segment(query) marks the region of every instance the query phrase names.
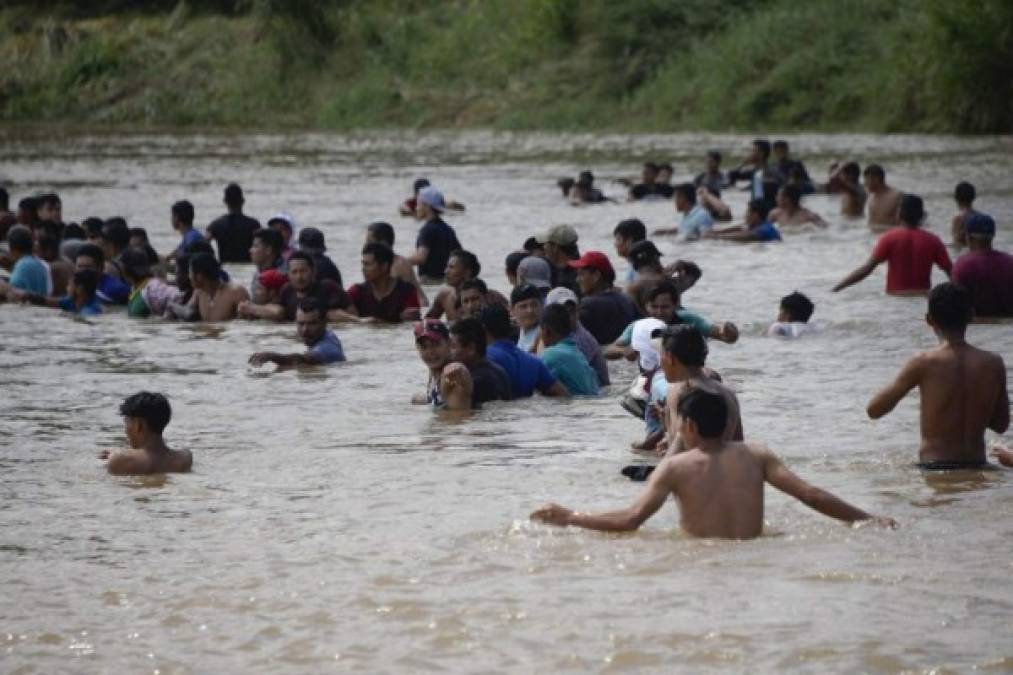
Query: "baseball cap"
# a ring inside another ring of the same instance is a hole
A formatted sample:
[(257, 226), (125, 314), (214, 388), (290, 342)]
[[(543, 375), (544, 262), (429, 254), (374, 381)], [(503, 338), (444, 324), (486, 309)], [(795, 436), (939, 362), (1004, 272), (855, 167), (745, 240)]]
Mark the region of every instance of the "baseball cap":
[(665, 330), (666, 324), (662, 321), (653, 317), (639, 320), (634, 323), (630, 345), (632, 349), (638, 352), (640, 365), (643, 370), (652, 370), (660, 366), (660, 350), (653, 337), (656, 332)]
[(269, 290), (278, 290), (284, 286), (288, 280), (286, 275), (278, 269), (271, 269), (261, 272), (258, 277), (258, 280), (261, 285)]
[(308, 227), (300, 231), (298, 239), (299, 247), (303, 249), (325, 251), (326, 247), (323, 233), (318, 228)]
[(569, 302), (573, 302), (575, 304), (579, 304), (579, 300), (576, 294), (570, 288), (560, 286), (551, 290), (546, 297), (546, 306), (556, 304), (564, 305)]
[(517, 268), (517, 274), (520, 284), (529, 284), (541, 288), (551, 288), (551, 269), (547, 261), (536, 256), (528, 256), (521, 261)]
[(564, 225), (556, 225), (543, 234), (535, 237), (537, 243), (551, 243), (562, 246), (569, 246), (575, 244), (578, 240), (578, 235), (576, 231), (572, 226), (563, 224)]
[(286, 224), (290, 232), (294, 232), (296, 229), (296, 224), (293, 217), (286, 212), (279, 212), (269, 218), (266, 224), (270, 227), (273, 223), (278, 222)]
[(967, 235), (974, 235), (986, 237), (991, 237), (995, 236), (996, 226), (994, 219), (989, 215), (982, 213), (972, 213), (967, 219), (965, 225)]
[(654, 243), (648, 240), (644, 240), (636, 243), (630, 247), (628, 254), (628, 258), (631, 264), (636, 268), (661, 258), (661, 253)]
[(416, 342), (423, 338), (427, 338), (439, 341), (449, 341), (450, 337), (449, 328), (441, 321), (434, 319), (426, 319), (414, 324), (414, 333)]
[(604, 274), (610, 274), (614, 275), (614, 270), (607, 256), (603, 253), (599, 251), (586, 251), (579, 259), (568, 262), (568, 266), (575, 269), (586, 268), (596, 269)]
[(443, 194), (437, 188), (429, 186), (419, 191), (417, 200), (429, 206), (438, 212), (443, 212), (446, 208), (446, 206)]

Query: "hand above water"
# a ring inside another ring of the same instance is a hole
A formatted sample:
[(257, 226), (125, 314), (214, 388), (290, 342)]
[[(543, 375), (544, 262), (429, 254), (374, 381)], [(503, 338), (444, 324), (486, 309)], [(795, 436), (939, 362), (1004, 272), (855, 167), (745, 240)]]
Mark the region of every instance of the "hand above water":
[(558, 526), (564, 526), (568, 525), (573, 514), (573, 511), (555, 503), (551, 503), (541, 508), (536, 510), (530, 514), (530, 519)]

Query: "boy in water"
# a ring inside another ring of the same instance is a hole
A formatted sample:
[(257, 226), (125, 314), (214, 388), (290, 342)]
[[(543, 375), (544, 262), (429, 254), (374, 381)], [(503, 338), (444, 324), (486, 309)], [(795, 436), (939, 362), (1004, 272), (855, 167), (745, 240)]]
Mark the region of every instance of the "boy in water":
[(919, 454), (920, 468), (940, 470), (983, 467), (986, 463), (984, 434), (987, 427), (1001, 434), (1009, 428), (1010, 418), (1005, 366), (1002, 358), (997, 354), (975, 348), (965, 341), (965, 330), (973, 315), (970, 294), (962, 286), (944, 282), (930, 292), (926, 321), (942, 343), (936, 349), (916, 355), (902, 368), (895, 381), (875, 395), (867, 407), (869, 418), (877, 419), (889, 413), (912, 388), (919, 387), (921, 399), (921, 444)]
[(767, 336), (776, 336), (790, 338), (796, 338), (812, 331), (812, 327), (808, 323), (814, 311), (814, 304), (802, 293), (796, 291), (791, 294), (782, 298), (780, 302), (780, 309), (776, 322), (771, 325), (767, 332)]
[(131, 451), (115, 452), (106, 450), (99, 454), (100, 459), (108, 460), (107, 469), (111, 475), (135, 475), (190, 471), (192, 466), (192, 454), (185, 450), (171, 450), (165, 442), (161, 434), (171, 419), (171, 409), (165, 395), (143, 391), (127, 398), (120, 406), (120, 413), (124, 418), (124, 427), (131, 447)]
[(531, 519), (562, 526), (570, 525), (604, 531), (634, 531), (662, 507), (670, 494), (679, 501), (682, 530), (695, 537), (738, 539), (752, 539), (762, 534), (764, 515), (764, 484), (768, 483), (823, 514), (849, 523), (870, 520), (889, 526), (897, 525), (891, 518), (877, 518), (806, 482), (792, 472), (766, 447), (756, 444), (725, 441), (722, 437), (728, 412), (724, 397), (692, 387), (678, 397), (680, 432), (690, 450), (663, 459), (649, 479), (645, 490), (633, 505), (624, 509), (596, 514), (576, 512), (553, 503), (533, 512)]

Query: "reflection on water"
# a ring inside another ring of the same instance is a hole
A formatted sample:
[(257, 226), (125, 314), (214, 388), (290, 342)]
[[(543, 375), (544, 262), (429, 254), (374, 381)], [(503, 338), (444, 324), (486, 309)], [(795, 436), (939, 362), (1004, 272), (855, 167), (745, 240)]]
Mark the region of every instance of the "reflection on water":
[[(875, 424), (864, 417), (864, 404), (911, 353), (935, 342), (923, 321), (924, 298), (884, 298), (882, 273), (839, 295), (828, 289), (867, 255), (874, 240), (861, 222), (841, 221), (833, 198), (813, 195), (806, 203), (833, 224), (828, 231), (791, 234), (782, 245), (659, 244), (667, 259), (695, 259), (705, 275), (683, 301), (694, 310), (744, 327), (738, 345), (713, 344), (710, 362), (740, 394), (747, 436), (767, 442), (803, 475), (866, 508), (898, 518), (901, 530), (849, 529), (768, 491), (766, 536), (751, 542), (697, 542), (678, 533), (676, 508), (668, 506), (636, 535), (612, 536), (533, 525), (526, 514), (548, 500), (582, 508), (622, 507), (642, 488), (619, 475), (620, 467), (638, 461), (627, 449), (645, 430), (616, 404), (634, 369), (629, 363), (611, 363), (614, 385), (601, 400), (513, 402), (454, 418), (408, 403), (427, 381), (409, 330), (338, 327), (350, 362), (329, 369), (253, 370), (246, 362), (253, 351), (299, 349), (293, 326), (240, 323), (203, 326), (130, 320), (118, 312), (93, 321), (70, 321), (40, 308), (0, 306), (0, 571), (5, 581), (0, 613), (4, 671), (314, 672), (329, 671), (569, 672), (754, 670), (863, 671), (1007, 669), (1013, 661), (1009, 553), (1013, 514), (1009, 473), (924, 473), (916, 470), (917, 408), (913, 397)], [(489, 285), (503, 291), (502, 258), (528, 236), (556, 222), (573, 223), (584, 248), (611, 252), (612, 228), (621, 218), (639, 217), (652, 229), (673, 224), (673, 208), (663, 202), (571, 208), (560, 200), (554, 180), (590, 165), (610, 196), (624, 193), (612, 179), (633, 174), (645, 158), (672, 160), (678, 177), (694, 174), (706, 148), (743, 148), (749, 138), (714, 136), (566, 136), (539, 134), (196, 135), (93, 133), (62, 137), (22, 129), (3, 132), (1, 181), (17, 196), (52, 186), (62, 193), (66, 217), (123, 215), (164, 252), (175, 246), (167, 206), (179, 198), (194, 201), (202, 224), (219, 214), (223, 183), (242, 182), (253, 216), (289, 210), (301, 225), (319, 227), (347, 282), (356, 281), (364, 224), (385, 218), (394, 224), (401, 253), (411, 248), (418, 225), (395, 214), (414, 177), (426, 175), (469, 208), (452, 220), (464, 244), (480, 256)], [(946, 232), (954, 183), (967, 178), (979, 187), (978, 207), (996, 214), (1003, 248), (1013, 242), (1009, 139), (804, 135), (789, 138), (815, 175), (838, 156), (883, 160), (893, 185), (925, 195), (932, 230)], [(169, 443), (195, 451), (194, 474), (121, 480), (104, 474), (95, 452), (124, 442), (116, 407), (125, 395), (142, 388), (166, 391), (174, 404)], [(762, 337), (781, 297), (796, 288), (813, 297), (820, 332), (794, 343)], [(1008, 323), (973, 326), (971, 340), (1013, 359)], [(747, 194), (727, 191), (734, 213), (743, 212)], [(246, 281), (251, 269), (232, 265), (233, 278)]]

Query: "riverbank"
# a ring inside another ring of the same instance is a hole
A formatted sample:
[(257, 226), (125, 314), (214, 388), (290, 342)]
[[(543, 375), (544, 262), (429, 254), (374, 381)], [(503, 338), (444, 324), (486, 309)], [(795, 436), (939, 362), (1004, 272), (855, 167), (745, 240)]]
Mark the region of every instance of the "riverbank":
[(226, 2), (114, 2), (88, 13), (25, 2), (0, 11), (0, 57), (8, 66), (0, 76), (0, 121), (286, 129), (443, 128), (657, 131), (756, 129), (1001, 133), (1013, 131), (1013, 45), (1006, 38), (1013, 26), (1013, 6), (998, 0), (986, 0), (972, 8), (943, 1), (819, 0), (800, 6), (788, 0), (666, 3), (632, 0), (624, 3), (526, 0), (442, 3), (388, 2), (263, 2), (238, 12), (222, 10)]

